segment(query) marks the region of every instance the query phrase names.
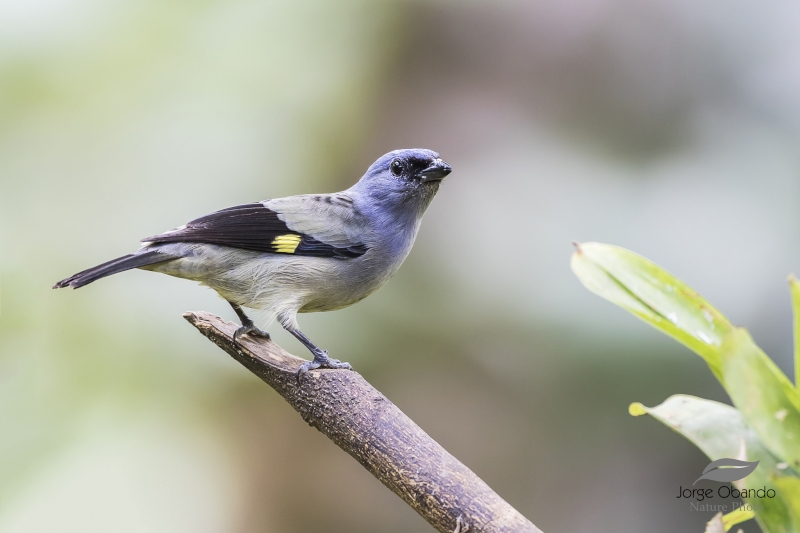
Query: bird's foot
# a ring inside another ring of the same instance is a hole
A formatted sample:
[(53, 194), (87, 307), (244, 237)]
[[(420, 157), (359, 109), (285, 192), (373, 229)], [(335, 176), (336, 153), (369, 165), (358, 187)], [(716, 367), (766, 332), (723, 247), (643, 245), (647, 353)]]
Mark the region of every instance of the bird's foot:
[(269, 340), (271, 337), (269, 333), (258, 328), (252, 323), (243, 325), (236, 330), (233, 335), (233, 342), (236, 346), (237, 342), (237, 337), (243, 335), (247, 335), (253, 337), (260, 337)]
[(342, 369), (352, 370), (352, 367), (349, 363), (328, 357), (327, 351), (321, 351), (314, 354), (314, 359), (311, 361), (307, 361), (301, 365), (296, 374), (298, 381), (302, 375), (311, 370), (319, 368)]

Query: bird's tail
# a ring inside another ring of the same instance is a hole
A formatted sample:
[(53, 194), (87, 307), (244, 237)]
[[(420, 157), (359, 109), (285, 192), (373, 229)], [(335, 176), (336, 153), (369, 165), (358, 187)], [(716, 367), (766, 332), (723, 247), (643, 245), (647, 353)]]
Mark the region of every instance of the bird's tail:
[(174, 256), (153, 250), (140, 253), (126, 255), (83, 271), (56, 283), (53, 288), (71, 287), (74, 289), (81, 287), (101, 278), (131, 269), (171, 260), (176, 259)]

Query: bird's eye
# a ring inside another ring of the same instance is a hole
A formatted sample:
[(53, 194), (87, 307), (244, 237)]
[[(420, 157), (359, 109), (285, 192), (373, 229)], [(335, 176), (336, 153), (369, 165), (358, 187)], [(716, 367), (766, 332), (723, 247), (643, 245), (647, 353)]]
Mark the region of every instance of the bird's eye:
[(391, 164), (391, 171), (394, 176), (399, 176), (402, 174), (403, 170), (403, 165), (400, 161), (400, 160), (395, 159)]

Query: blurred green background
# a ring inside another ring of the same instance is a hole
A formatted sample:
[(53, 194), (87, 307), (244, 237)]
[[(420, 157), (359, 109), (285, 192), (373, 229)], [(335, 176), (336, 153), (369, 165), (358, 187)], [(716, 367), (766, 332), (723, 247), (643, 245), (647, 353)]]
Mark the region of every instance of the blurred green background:
[[(199, 335), (180, 316), (185, 310), (208, 310), (233, 319), (232, 310), (212, 292), (185, 281), (136, 270), (72, 292), (49, 289), (57, 279), (136, 249), (139, 240), (220, 208), (266, 198), (347, 188), (381, 154), (399, 147), (436, 149), (454, 169), (428, 212), (415, 249), (393, 281), (361, 304), (336, 313), (300, 316), (305, 333), (338, 358), (345, 359), (442, 444), (545, 532), (701, 531), (712, 513), (692, 512), (674, 493), (696, 479), (708, 461), (700, 451), (653, 420), (633, 419), (626, 412), (630, 401), (656, 405), (675, 392), (728, 401), (704, 363), (689, 351), (584, 290), (569, 271), (570, 241), (598, 240), (627, 247), (661, 264), (700, 291), (789, 371), (791, 315), (786, 275), (800, 266), (800, 34), (796, 29), (800, 5), (789, 2), (630, 0), (268, 2), (251, 0), (2, 0), (0, 12), (0, 532), (428, 532), (430, 526), (351, 459), (300, 419), (275, 393)], [(272, 325), (278, 343), (305, 357), (302, 346)]]

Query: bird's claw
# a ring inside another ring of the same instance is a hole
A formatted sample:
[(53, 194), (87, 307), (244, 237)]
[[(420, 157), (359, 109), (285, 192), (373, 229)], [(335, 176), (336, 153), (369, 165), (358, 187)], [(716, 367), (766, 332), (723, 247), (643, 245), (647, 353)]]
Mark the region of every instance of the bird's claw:
[(311, 370), (319, 368), (342, 369), (352, 370), (352, 366), (348, 362), (343, 362), (337, 359), (329, 358), (326, 351), (321, 351), (320, 353), (316, 353), (313, 360), (304, 362), (296, 372), (298, 383), (302, 375)]
[(249, 324), (247, 325), (243, 325), (236, 330), (233, 335), (233, 342), (236, 346), (237, 342), (237, 336), (246, 335), (253, 337), (260, 337), (269, 340), (271, 337), (269, 333), (260, 329), (253, 324)]

